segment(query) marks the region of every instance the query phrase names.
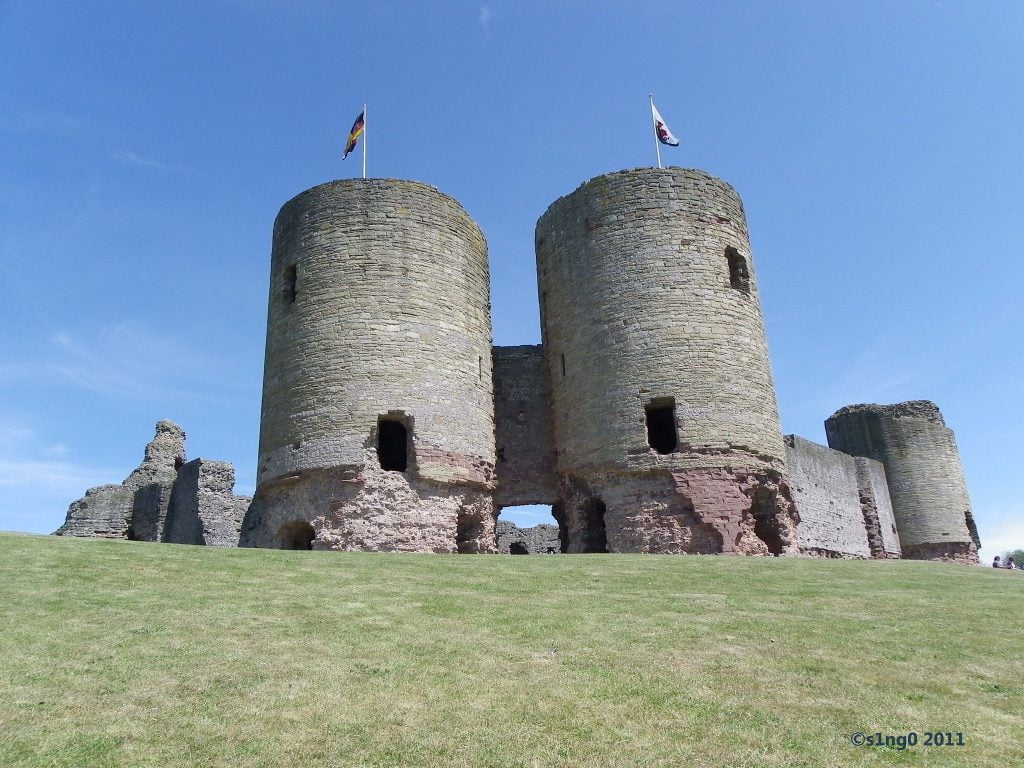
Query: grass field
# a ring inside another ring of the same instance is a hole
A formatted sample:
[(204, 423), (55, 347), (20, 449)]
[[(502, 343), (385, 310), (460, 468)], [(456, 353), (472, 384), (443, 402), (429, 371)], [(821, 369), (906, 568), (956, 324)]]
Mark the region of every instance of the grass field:
[[(1024, 760), (1024, 574), (921, 562), (600, 555), (553, 557), (399, 555), (239, 550), (0, 534), (0, 766), (331, 766), (941, 766), (1022, 766)], [(855, 748), (850, 733), (963, 732), (964, 747)]]

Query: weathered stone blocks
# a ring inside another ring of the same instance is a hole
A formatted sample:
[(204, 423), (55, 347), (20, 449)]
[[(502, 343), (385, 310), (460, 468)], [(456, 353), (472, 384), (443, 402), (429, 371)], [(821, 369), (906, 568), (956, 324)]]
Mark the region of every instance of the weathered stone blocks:
[(913, 559), (932, 559), (975, 564), (980, 544), (972, 515), (961, 464), (953, 432), (947, 427), (937, 406), (930, 401), (918, 400), (889, 405), (865, 404), (847, 406), (834, 413), (825, 423), (829, 446), (853, 455), (879, 460), (885, 467), (885, 473), (903, 557)]
[(546, 524), (525, 528), (521, 528), (509, 521), (499, 520), (497, 524), (497, 550), (499, 554), (559, 554), (561, 550), (560, 532), (557, 526)]
[(230, 547), (237, 546), (243, 516), (251, 500), (247, 497), (235, 497), (233, 491), (235, 478), (232, 465), (226, 462), (197, 459), (182, 466), (174, 483), (162, 540), (169, 543)]
[(569, 551), (722, 552), (779, 553), (795, 551), (794, 527), (797, 521), (785, 482), (785, 458), (742, 202), (729, 185), (699, 170), (642, 168), (599, 176), (554, 203), (537, 223), (536, 242), (544, 354), (550, 391), (552, 428)]
[(157, 421), (155, 438), (145, 447), (143, 462), (120, 484), (89, 489), (83, 498), (70, 504), (65, 523), (55, 534), (89, 537), (118, 538), (153, 542), (162, 541), (223, 546), (237, 546), (241, 519), (251, 499), (233, 495), (234, 471), (230, 464), (199, 459), (185, 464), (185, 433), (173, 421)]
[(494, 427), (489, 283), (486, 244), (479, 229), (457, 202), (425, 184), (398, 180), (354, 179), (323, 184), (299, 195), (281, 208), (274, 229), (257, 493), (242, 530), (243, 545), (278, 546), (282, 526), (304, 521), (315, 529), (314, 547), (416, 551), (493, 551)]
[(496, 475), (497, 485), (496, 502), (500, 507), (533, 504), (554, 504), (558, 499), (558, 479), (555, 470), (555, 455), (551, 437), (549, 402), (542, 347), (538, 345), (526, 346), (494, 347), (494, 401), (497, 454)]

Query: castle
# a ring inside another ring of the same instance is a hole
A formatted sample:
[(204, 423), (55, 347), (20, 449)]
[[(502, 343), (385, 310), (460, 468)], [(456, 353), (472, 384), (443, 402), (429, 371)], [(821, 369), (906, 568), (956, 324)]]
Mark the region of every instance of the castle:
[[(122, 484), (73, 503), (61, 533), (256, 547), (478, 553), (501, 551), (695, 553), (914, 558), (976, 563), (979, 544), (953, 435), (930, 401), (843, 407), (825, 422), (829, 448), (781, 432), (743, 205), (732, 187), (700, 170), (639, 168), (598, 176), (552, 204), (537, 223), (535, 238), (542, 332), (540, 346), (492, 347), (488, 263), (484, 236), (457, 201), (424, 184), (385, 178), (334, 181), (305, 191), (284, 205), (274, 224), (257, 487), (251, 500), (230, 493), (229, 465), (201, 460), (184, 464), (184, 441), (163, 421), (164, 445)], [(496, 520), (502, 507), (549, 503), (559, 528), (521, 532)]]

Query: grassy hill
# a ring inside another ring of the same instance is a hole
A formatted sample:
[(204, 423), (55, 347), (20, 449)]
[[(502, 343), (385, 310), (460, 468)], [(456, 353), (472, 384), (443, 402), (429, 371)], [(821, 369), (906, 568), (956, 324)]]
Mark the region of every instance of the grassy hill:
[[(1024, 574), (920, 562), (599, 555), (546, 557), (399, 555), (235, 550), (0, 534), (0, 766), (339, 766), (962, 766), (1024, 766)], [(963, 732), (964, 747), (855, 748), (850, 733), (929, 731)]]

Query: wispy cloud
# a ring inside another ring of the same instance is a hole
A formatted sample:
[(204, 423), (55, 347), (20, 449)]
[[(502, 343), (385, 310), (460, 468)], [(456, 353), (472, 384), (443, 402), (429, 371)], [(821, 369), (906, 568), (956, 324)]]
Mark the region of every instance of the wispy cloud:
[[(18, 423), (6, 421), (0, 423), (0, 487), (44, 488), (51, 492), (68, 493), (81, 493), (88, 486), (105, 477), (112, 478), (113, 474), (107, 470), (61, 458), (55, 459), (54, 454), (62, 456), (69, 452), (65, 444), (53, 444), (42, 438), (36, 430)], [(109, 482), (117, 482), (110, 478)]]
[(0, 421), (0, 530), (24, 530), (38, 532), (52, 531), (59, 525), (70, 502), (82, 496), (87, 488), (105, 484), (118, 484), (127, 473), (72, 459), (63, 455), (70, 453), (66, 445), (54, 443), (32, 428), (10, 421)]
[(814, 413), (828, 415), (840, 407), (854, 403), (893, 402), (927, 395), (930, 388), (950, 375), (952, 366), (947, 370), (937, 368), (934, 361), (923, 355), (916, 355), (906, 350), (899, 350), (884, 342), (880, 341), (874, 345), (863, 349), (851, 358), (845, 366), (824, 377), (815, 387), (816, 391), (813, 396), (804, 400), (803, 407)]
[[(148, 401), (183, 399), (214, 401), (236, 399), (238, 383), (222, 375), (226, 362), (203, 355), (174, 337), (158, 334), (131, 321), (104, 327), (92, 332), (58, 330), (52, 333), (35, 358), (0, 366), (0, 385), (22, 384), (67, 385), (90, 391), (103, 396)], [(53, 446), (54, 451), (59, 453), (59, 446)]]
[(478, 17), (480, 25), (485, 31), (489, 30), (493, 17), (493, 12), (489, 5), (484, 4), (479, 7)]
[(190, 174), (195, 172), (194, 169), (184, 166), (164, 162), (156, 159), (143, 157), (131, 150), (125, 149), (110, 152), (110, 156), (119, 162), (127, 165), (164, 172), (184, 174)]
[(124, 322), (117, 325), (103, 328), (92, 337), (82, 337), (61, 329), (50, 337), (55, 355), (47, 366), (54, 374), (80, 387), (103, 395), (151, 399), (182, 398), (208, 399), (210, 390), (222, 379), (214, 373), (220, 369), (216, 361), (204, 358), (172, 337), (161, 336), (131, 322)]

